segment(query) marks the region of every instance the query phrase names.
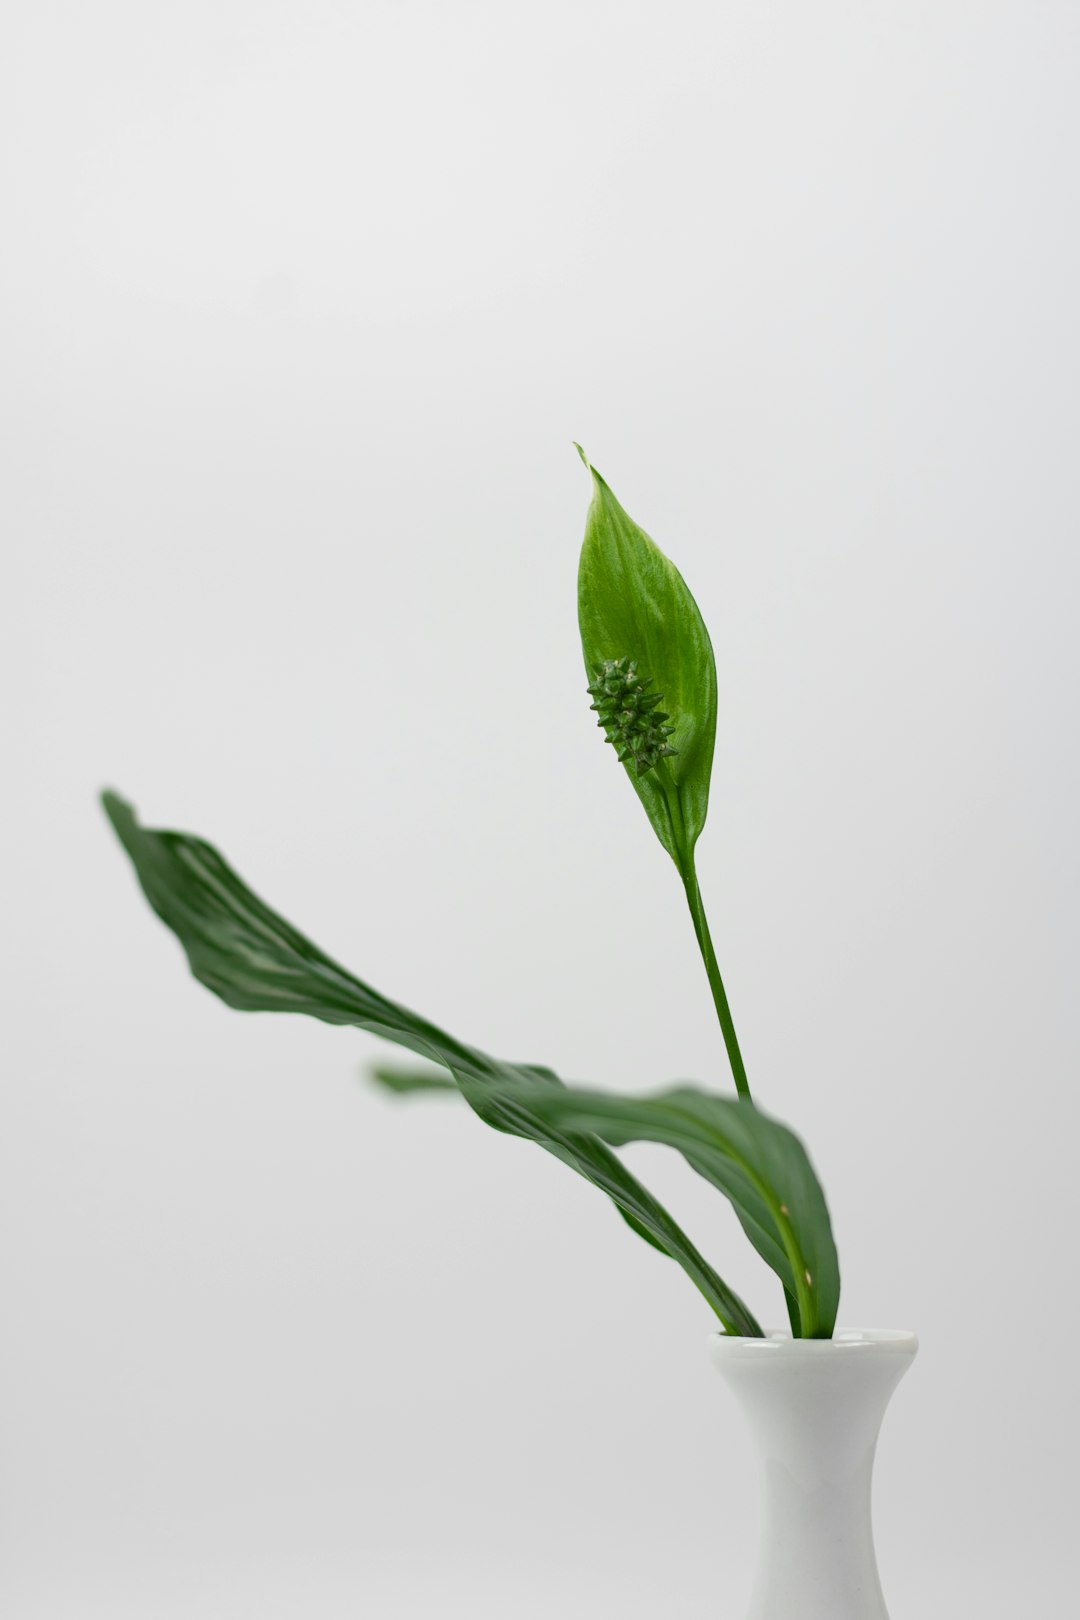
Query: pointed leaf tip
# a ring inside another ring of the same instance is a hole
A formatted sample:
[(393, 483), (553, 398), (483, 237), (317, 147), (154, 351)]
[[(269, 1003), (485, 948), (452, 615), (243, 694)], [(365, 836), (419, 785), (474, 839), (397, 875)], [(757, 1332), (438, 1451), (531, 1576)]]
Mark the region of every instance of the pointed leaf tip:
[(576, 449), (583, 464), (587, 470), (592, 471), (589, 462), (581, 444), (573, 440), (574, 448)]
[(135, 825), (135, 814), (134, 807), (112, 788), (102, 790), (99, 797), (100, 803), (110, 823), (122, 842), (126, 843), (127, 839)]

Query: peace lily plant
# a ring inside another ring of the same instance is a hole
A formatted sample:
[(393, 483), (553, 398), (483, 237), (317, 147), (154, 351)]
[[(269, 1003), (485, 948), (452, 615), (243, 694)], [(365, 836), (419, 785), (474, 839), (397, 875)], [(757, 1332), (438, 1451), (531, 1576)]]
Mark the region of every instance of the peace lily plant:
[(437, 1065), (437, 1070), (377, 1069), (376, 1080), (397, 1093), (455, 1087), (484, 1124), (535, 1142), (605, 1193), (637, 1236), (677, 1262), (712, 1308), (726, 1335), (763, 1338), (757, 1318), (613, 1150), (638, 1140), (668, 1145), (730, 1201), (751, 1243), (782, 1284), (793, 1339), (829, 1339), (834, 1332), (840, 1288), (839, 1267), (823, 1192), (800, 1139), (754, 1104), (709, 929), (695, 866), (695, 849), (706, 820), (716, 727), (717, 687), (712, 644), (696, 603), (678, 570), (627, 514), (594, 468), (593, 488), (578, 576), (579, 623), (591, 705), (682, 884), (731, 1067), (735, 1095), (725, 1096), (685, 1084), (640, 1097), (566, 1084), (550, 1068), (497, 1060), (384, 996), (333, 960), (256, 896), (211, 845), (191, 835), (142, 827), (130, 805), (112, 791), (103, 795), (104, 806), (153, 910), (179, 938), (195, 977), (234, 1009), (294, 1013), (367, 1030)]

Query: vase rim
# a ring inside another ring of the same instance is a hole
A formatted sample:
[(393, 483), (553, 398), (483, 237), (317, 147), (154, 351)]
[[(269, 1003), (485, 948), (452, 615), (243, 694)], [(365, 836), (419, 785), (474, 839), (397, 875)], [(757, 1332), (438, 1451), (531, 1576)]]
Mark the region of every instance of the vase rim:
[(918, 1336), (910, 1330), (890, 1329), (840, 1330), (830, 1339), (793, 1338), (789, 1330), (767, 1330), (765, 1338), (738, 1336), (716, 1331), (709, 1335), (709, 1347), (716, 1357), (764, 1355), (785, 1360), (833, 1356), (840, 1354), (900, 1354), (914, 1356), (918, 1348)]

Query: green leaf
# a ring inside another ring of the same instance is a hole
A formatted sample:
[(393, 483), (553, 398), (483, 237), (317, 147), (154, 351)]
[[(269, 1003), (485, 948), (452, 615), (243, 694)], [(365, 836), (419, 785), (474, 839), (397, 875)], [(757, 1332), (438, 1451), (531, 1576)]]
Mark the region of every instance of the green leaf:
[(141, 827), (131, 807), (111, 791), (103, 795), (103, 805), (132, 862), (149, 904), (179, 938), (195, 977), (230, 1006), (240, 1010), (303, 1013), (333, 1024), (357, 1026), (404, 1046), (442, 1066), (456, 1063), (475, 1074), (485, 1073), (491, 1062), (407, 1009), (383, 997), (323, 953), (248, 889), (213, 847), (195, 836)]
[(458, 1095), (458, 1088), (453, 1079), (446, 1074), (435, 1070), (417, 1071), (407, 1071), (376, 1066), (369, 1071), (370, 1077), (385, 1089), (397, 1095), (437, 1092), (450, 1092)]
[[(840, 1292), (839, 1266), (824, 1195), (802, 1143), (789, 1129), (744, 1100), (719, 1097), (685, 1086), (647, 1097), (631, 1097), (567, 1086), (521, 1098), (534, 1117), (554, 1128), (597, 1135), (614, 1147), (643, 1140), (672, 1146), (700, 1174), (730, 1199), (748, 1236), (798, 1304), (799, 1330), (803, 1337), (830, 1337), (834, 1328)], [(514, 1090), (513, 1082), (501, 1089), (507, 1102)]]
[(738, 1296), (716, 1274), (667, 1213), (595, 1134), (557, 1127), (547, 1109), (548, 1098), (565, 1092), (562, 1082), (525, 1088), (515, 1074), (494, 1077), (483, 1086), (466, 1076), (456, 1075), (460, 1088), (473, 1109), (493, 1128), (530, 1139), (561, 1159), (610, 1196), (632, 1230), (662, 1252), (677, 1260), (711, 1305), (729, 1332), (744, 1336), (763, 1337), (761, 1327)]
[[(454, 1080), (433, 1070), (408, 1071), (374, 1065), (368, 1072), (369, 1077), (383, 1088), (398, 1096), (411, 1095), (436, 1091), (458, 1094), (459, 1088)], [(617, 1203), (616, 1208), (627, 1224), (640, 1238), (660, 1252), (667, 1254), (668, 1250), (662, 1242), (626, 1208)], [(533, 1065), (532, 1070), (543, 1077), (558, 1081), (552, 1070)]]
[(555, 1126), (531, 1112), (530, 1100), (562, 1088), (553, 1072), (539, 1065), (498, 1062), (384, 996), (340, 966), (261, 901), (209, 843), (188, 834), (143, 828), (130, 806), (114, 793), (105, 793), (103, 803), (152, 908), (181, 941), (194, 976), (229, 1005), (240, 1010), (302, 1013), (335, 1024), (356, 1026), (404, 1047), (445, 1068), (477, 1115), (493, 1128), (534, 1141), (608, 1195), (637, 1234), (678, 1262), (730, 1332), (760, 1337), (761, 1329), (745, 1305), (708, 1264), (680, 1228), (599, 1137)]
[[(457, 1092), (458, 1088), (454, 1080), (438, 1069), (407, 1070), (375, 1064), (366, 1072), (369, 1078), (385, 1089), (397, 1095), (405, 1095), (435, 1091)], [(499, 1066), (511, 1070), (515, 1073), (535, 1076), (545, 1080), (559, 1082), (556, 1073), (545, 1066), (530, 1064), (514, 1064)]]
[(709, 635), (695, 601), (677, 569), (624, 510), (602, 478), (577, 447), (592, 475), (594, 487), (579, 564), (578, 587), (579, 626), (589, 684), (605, 665), (628, 659), (636, 664), (638, 677), (653, 683), (649, 692), (662, 694), (661, 709), (673, 729), (668, 740), (675, 753), (641, 775), (632, 757), (625, 760), (625, 768), (663, 846), (683, 868), (706, 821), (716, 727), (717, 697), (715, 664)]

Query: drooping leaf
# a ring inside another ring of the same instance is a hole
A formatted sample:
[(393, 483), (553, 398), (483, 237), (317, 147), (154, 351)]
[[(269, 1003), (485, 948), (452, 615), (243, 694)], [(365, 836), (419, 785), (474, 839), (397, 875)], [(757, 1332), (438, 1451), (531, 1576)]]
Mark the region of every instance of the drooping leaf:
[[(435, 1091), (459, 1094), (460, 1088), (452, 1078), (435, 1070), (421, 1070), (409, 1071), (375, 1064), (368, 1072), (369, 1077), (384, 1089), (397, 1096), (425, 1094)], [(616, 1203), (615, 1207), (632, 1230), (648, 1244), (666, 1255), (669, 1251), (666, 1246), (624, 1206)], [(557, 1076), (551, 1070), (537, 1066), (519, 1066), (520, 1068), (531, 1067), (534, 1072), (545, 1078), (557, 1081)]]
[[(763, 1114), (751, 1102), (715, 1096), (690, 1087), (680, 1087), (652, 1096), (634, 1097), (563, 1086), (525, 1096), (518, 1088), (521, 1105), (550, 1127), (596, 1135), (615, 1147), (643, 1139), (677, 1148), (691, 1167), (729, 1197), (749, 1238), (798, 1303), (801, 1334), (806, 1337), (830, 1337), (834, 1327), (840, 1292), (839, 1267), (824, 1195), (802, 1143), (787, 1127)], [(515, 1087), (513, 1081), (502, 1087), (504, 1103), (511, 1104)]]
[[(789, 1129), (751, 1105), (684, 1087), (653, 1097), (631, 1097), (558, 1085), (557, 1091), (521, 1097), (516, 1080), (495, 1082), (505, 1106), (499, 1113), (500, 1128), (513, 1127), (520, 1119), (512, 1104), (520, 1105), (534, 1126), (537, 1121), (585, 1130), (616, 1146), (642, 1139), (677, 1147), (695, 1171), (718, 1187), (730, 1200), (750, 1241), (782, 1282), (793, 1332), (805, 1335), (806, 1325), (819, 1337), (823, 1321), (831, 1332), (839, 1296), (839, 1270), (825, 1199), (802, 1143)], [(453, 1086), (428, 1074), (378, 1069), (372, 1077), (397, 1092), (419, 1091), (434, 1085)], [(649, 1242), (656, 1241), (623, 1211), (630, 1225)]]
[(211, 845), (191, 835), (142, 827), (130, 806), (114, 793), (105, 793), (103, 803), (152, 908), (181, 941), (194, 976), (229, 1005), (240, 1010), (302, 1013), (334, 1024), (355, 1026), (403, 1046), (447, 1070), (476, 1114), (494, 1129), (533, 1140), (608, 1195), (637, 1234), (680, 1264), (730, 1332), (759, 1337), (762, 1330), (744, 1304), (707, 1263), (680, 1228), (599, 1137), (549, 1123), (530, 1111), (529, 1098), (562, 1088), (554, 1072), (539, 1065), (502, 1063), (450, 1036), (440, 1028), (385, 997), (340, 966), (256, 897)]
[(340, 1025), (355, 1025), (407, 1047), (439, 1065), (458, 1063), (481, 1074), (489, 1061), (412, 1012), (380, 995), (327, 956), (254, 895), (210, 844), (192, 835), (141, 827), (131, 807), (113, 792), (103, 794), (103, 805), (130, 858), (150, 906), (181, 940), (194, 976), (230, 1006), (240, 1010), (295, 1012)]
[(665, 1210), (596, 1135), (571, 1128), (559, 1129), (536, 1103), (564, 1089), (562, 1083), (524, 1088), (516, 1075), (494, 1076), (484, 1084), (458, 1073), (457, 1082), (470, 1105), (491, 1127), (535, 1141), (609, 1195), (633, 1232), (677, 1261), (709, 1302), (729, 1332), (745, 1336), (762, 1337), (762, 1329), (737, 1294), (722, 1281)]
[[(579, 563), (578, 604), (582, 648), (590, 686), (620, 684), (626, 687), (633, 718), (622, 735), (614, 723), (604, 725), (661, 842), (681, 867), (686, 863), (706, 820), (716, 727), (717, 691), (713, 649), (702, 616), (678, 569), (622, 508), (607, 484), (581, 453), (595, 484)], [(667, 746), (675, 751), (655, 768), (641, 768)], [(662, 737), (651, 724), (660, 713), (671, 734)], [(603, 693), (595, 694), (602, 724), (609, 713)], [(647, 704), (659, 694), (660, 704), (650, 711)], [(616, 710), (624, 701), (613, 692)], [(640, 694), (633, 689), (648, 682)], [(645, 750), (637, 754), (638, 738)]]

